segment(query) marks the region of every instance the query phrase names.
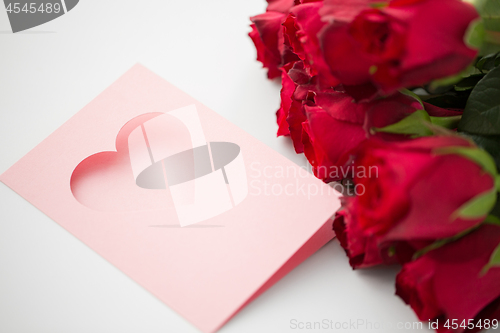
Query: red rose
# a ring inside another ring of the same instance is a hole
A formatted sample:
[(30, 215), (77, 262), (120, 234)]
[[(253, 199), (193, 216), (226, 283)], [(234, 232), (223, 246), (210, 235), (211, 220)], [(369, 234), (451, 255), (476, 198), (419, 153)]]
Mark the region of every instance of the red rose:
[(309, 76), (318, 76), (318, 82), (325, 87), (333, 87), (338, 85), (340, 81), (332, 75), (330, 70), (322, 55), (318, 34), (326, 24), (321, 19), (319, 12), (323, 4), (322, 2), (312, 2), (293, 7), (283, 24), (284, 28), (284, 42), (285, 48), (288, 48), (302, 60)]
[[(390, 97), (363, 103), (358, 103), (346, 93), (341, 91), (330, 91), (326, 92), (316, 92), (313, 97), (307, 100), (301, 107), (293, 97), (288, 119), (294, 143), (298, 138), (297, 122), (301, 122), (302, 129), (301, 136), (302, 149), (312, 166), (314, 174), (326, 182), (347, 178), (342, 174), (343, 156), (355, 148), (368, 138), (374, 136), (387, 140), (407, 140), (406, 136), (384, 133), (372, 133), (372, 127), (381, 128), (396, 123), (422, 107), (417, 100), (405, 95), (397, 93)], [(456, 115), (456, 112), (437, 108), (430, 108), (432, 116), (444, 116)]]
[[(325, 181), (329, 181), (342, 179), (342, 175), (335, 175), (335, 170), (340, 167), (339, 161), (343, 154), (353, 149), (363, 141), (374, 134), (369, 130), (373, 127), (381, 128), (399, 121), (422, 107), (416, 100), (398, 93), (386, 98), (364, 103), (356, 103), (357, 95), (362, 96), (372, 92), (369, 85), (361, 86), (339, 86), (336, 78), (331, 75), (329, 68), (322, 56), (317, 35), (328, 23), (321, 21), (320, 11), (323, 3), (307, 3), (293, 6), (283, 23), (283, 46), (281, 53), (283, 62), (282, 75), (281, 105), (277, 113), (278, 135), (290, 135), (297, 153), (304, 153), (313, 167), (315, 175)], [(461, 113), (442, 109), (426, 104), (426, 109), (431, 116), (453, 116)], [(389, 140), (402, 140), (404, 136), (377, 132), (376, 136)]]
[[(404, 265), (396, 280), (396, 292), (406, 303), (410, 305), (421, 320), (439, 320), (438, 332), (462, 332), (466, 331), (461, 325), (466, 326), (470, 324), (475, 328), (466, 332), (475, 332), (480, 330), (476, 325), (481, 318), (481, 327), (484, 327), (485, 319), (500, 319), (500, 266), (492, 267), (485, 273), (484, 268), (488, 263), (493, 252), (500, 242), (500, 225), (484, 224), (477, 230), (454, 242), (427, 253), (416, 260)], [(451, 325), (454, 319), (458, 324), (457, 330), (448, 330), (444, 325), (448, 319)]]
[(302, 134), (302, 123), (307, 120), (304, 107), (305, 103), (313, 103), (313, 91), (316, 90), (316, 86), (312, 78), (306, 72), (303, 62), (299, 61), (284, 65), (282, 76), (281, 103), (280, 108), (277, 112), (277, 122), (279, 126), (278, 132), (278, 136), (285, 135), (290, 135), (296, 152), (303, 153)]
[(350, 265), (353, 269), (369, 267), (383, 264), (387, 265), (392, 264), (410, 262), (417, 249), (430, 245), (432, 242), (427, 241), (416, 241), (396, 242), (390, 243), (390, 251), (387, 251), (388, 245), (381, 243), (380, 238), (374, 236), (366, 233), (357, 223), (352, 221), (352, 216), (349, 210), (344, 208), (336, 213), (333, 225), (333, 229), (348, 257)]
[(377, 0), (352, 0), (348, 1), (342, 0), (325, 0), (323, 8), (321, 9), (321, 13), (323, 20), (327, 21), (348, 22), (352, 21), (361, 11), (367, 8), (382, 3)]
[(292, 103), (292, 99), (294, 91), (295, 91), (296, 85), (293, 81), (289, 76), (286, 70), (283, 70), (281, 75), (282, 79), (282, 86), (280, 94), (281, 98), (281, 102), (280, 107), (276, 113), (278, 127), (277, 136), (286, 136), (290, 135), (290, 131), (289, 126), (287, 119)]
[[(376, 136), (385, 140), (399, 140), (408, 139), (404, 136), (385, 133), (372, 133), (372, 127), (381, 128), (396, 123), (417, 110), (422, 109), (422, 105), (415, 99), (397, 92), (389, 97), (366, 102), (357, 102), (339, 86), (334, 89), (327, 89), (321, 90), (321, 85), (316, 81), (317, 77), (310, 77), (304, 62), (298, 61), (284, 66), (282, 76), (281, 106), (277, 113), (278, 135), (290, 135), (297, 153), (304, 153), (313, 167), (314, 174), (325, 181), (342, 180), (340, 159), (343, 155), (356, 147), (369, 137)], [(459, 112), (447, 110), (424, 104), (430, 115), (438, 117), (459, 115)]]
[(249, 35), (254, 43), (257, 50), (257, 60), (261, 62), (265, 68), (268, 68), (268, 78), (272, 79), (279, 76), (281, 72), (279, 68), (281, 65), (281, 56), (279, 48), (281, 44), (279, 41), (280, 37), (282, 20), (284, 19), (285, 14), (278, 12), (272, 12), (270, 11), (250, 18), (253, 23), (251, 26), (252, 30)]
[[(390, 93), (402, 87), (409, 87), (424, 84), (434, 79), (456, 74), (469, 65), (475, 58), (477, 51), (469, 48), (464, 42), (464, 35), (471, 21), (479, 16), (472, 5), (459, 0), (429, 0), (407, 1), (393, 0), (384, 8), (370, 8), (369, 1), (360, 2), (349, 11), (338, 13), (330, 8), (338, 9), (337, 0), (333, 0), (333, 5), (327, 1), (323, 13), (325, 19), (341, 15), (342, 20), (336, 20), (324, 27), (318, 35), (325, 60), (329, 66), (333, 75), (346, 85), (373, 85), (384, 93)], [(353, 15), (354, 9), (359, 11), (357, 15)]]
[(302, 140), (304, 147), (304, 152), (308, 160), (312, 165), (315, 176), (327, 182), (334, 180), (339, 180), (343, 178), (338, 162), (345, 153), (353, 149), (366, 139), (366, 134), (361, 124), (351, 123), (334, 118), (328, 114), (325, 110), (319, 107), (309, 107), (305, 106), (307, 121), (303, 123)]
[[(407, 261), (413, 252), (436, 240), (451, 237), (482, 222), (486, 214), (472, 218), (456, 216), (458, 209), (479, 195), (493, 190), (495, 185), (493, 176), (483, 170), (479, 164), (457, 154), (438, 154), (439, 148), (462, 147), (477, 149), (469, 141), (457, 136), (432, 136), (401, 142), (390, 142), (372, 139), (365, 141), (350, 156), (355, 160), (351, 170), (358, 195), (346, 199), (345, 224), (337, 224), (336, 230), (347, 235), (346, 249), (352, 257), (361, 257), (354, 266), (363, 267), (375, 265), (384, 262)], [(467, 180), (466, 186), (461, 180)]]
[[(261, 58), (268, 59), (269, 75), (274, 76), (280, 66), (282, 79), (281, 104), (277, 113), (278, 135), (290, 135), (297, 153), (304, 153), (313, 167), (315, 175), (325, 181), (339, 180), (343, 178), (339, 172), (341, 156), (357, 147), (361, 142), (374, 135), (387, 140), (403, 140), (405, 136), (383, 133), (371, 133), (371, 127), (379, 128), (394, 124), (422, 107), (415, 99), (398, 93), (386, 98), (356, 103), (357, 95), (362, 96), (373, 92), (369, 85), (353, 86), (338, 85), (338, 81), (331, 73), (327, 64), (322, 56), (318, 34), (329, 24), (321, 20), (320, 12), (323, 4), (318, 2), (299, 4), (289, 8), (290, 3), (285, 1), (271, 1), (268, 10), (273, 9), (277, 12), (269, 11), (261, 16), (252, 17), (260, 41), (268, 41), (260, 49), (265, 51)], [(459, 113), (425, 105), (430, 116), (451, 116)], [(353, 4), (353, 8), (359, 8), (362, 2)], [(289, 12), (288, 16), (283, 16), (285, 11)], [(391, 57), (392, 53), (388, 52), (386, 56)], [(266, 54), (274, 55), (266, 58)]]
[(286, 14), (295, 4), (295, 0), (267, 0), (268, 4), (266, 11), (271, 11), (284, 13)]
[[(373, 237), (366, 237), (362, 230), (357, 230), (359, 226), (351, 221), (351, 216), (348, 210), (344, 209), (337, 212), (334, 220), (333, 227), (337, 238), (348, 256), (351, 267), (356, 268), (369, 267), (385, 263), (386, 264), (394, 263), (398, 262), (397, 258), (392, 256), (385, 258), (381, 257), (381, 252), (378, 248), (377, 239)], [(414, 251), (410, 251), (410, 255), (413, 255)]]
[[(252, 24), (251, 25), (252, 30), (249, 34), (257, 50), (257, 60), (263, 63), (263, 67), (268, 68), (268, 78), (272, 79), (281, 75), (280, 68), (288, 63), (299, 60), (296, 54), (291, 50), (291, 46), (284, 39), (282, 26), (289, 11), (295, 6), (304, 3), (317, 2), (322, 0), (268, 0), (268, 6), (265, 13), (251, 17)], [(318, 15), (316, 23), (320, 23)], [(317, 6), (318, 8), (322, 5), (318, 2)]]

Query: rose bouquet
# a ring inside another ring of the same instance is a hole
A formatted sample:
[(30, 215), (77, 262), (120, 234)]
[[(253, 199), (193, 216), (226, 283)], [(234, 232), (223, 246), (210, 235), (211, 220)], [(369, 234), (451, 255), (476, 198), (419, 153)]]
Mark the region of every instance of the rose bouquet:
[(297, 153), (304, 153), (317, 177), (326, 182), (340, 181), (354, 188), (355, 195), (344, 195), (342, 208), (336, 215), (333, 227), (354, 269), (387, 264), (401, 264), (402, 268), (396, 279), (396, 294), (411, 306), (420, 319), (433, 322), (438, 332), (473, 332), (498, 326), (500, 315), (500, 203), (498, 199), (500, 155), (500, 0), (393, 0), (381, 1), (359, 0), (268, 0), (267, 12), (251, 18), (251, 36), (257, 50), (257, 59), (263, 63), (270, 79), (281, 77), (281, 104), (277, 112), (278, 136), (290, 136)]

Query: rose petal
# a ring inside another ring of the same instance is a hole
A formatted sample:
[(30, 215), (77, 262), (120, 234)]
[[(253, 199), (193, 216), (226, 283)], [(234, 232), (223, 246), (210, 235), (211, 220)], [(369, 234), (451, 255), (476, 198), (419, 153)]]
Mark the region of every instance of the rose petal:
[(339, 172), (339, 162), (342, 156), (359, 145), (362, 141), (366, 139), (366, 135), (361, 126), (338, 120), (332, 117), (324, 110), (318, 107), (305, 106), (308, 123), (304, 125), (307, 138), (304, 139), (306, 156), (313, 167), (316, 176), (326, 181), (338, 180), (343, 178)]
[[(441, 325), (437, 332), (450, 332), (443, 325), (447, 319), (456, 319), (458, 323), (479, 317), (498, 318), (499, 312), (498, 300), (500, 296), (500, 267), (493, 267), (484, 275), (483, 268), (488, 262), (491, 255), (500, 242), (500, 226), (485, 224), (475, 231), (456, 241), (429, 252), (415, 261), (405, 265), (396, 280), (397, 294), (402, 297), (405, 302), (411, 305), (421, 320), (433, 320), (440, 318)], [(463, 326), (453, 332), (464, 332)]]
[(281, 30), (281, 23), (285, 16), (284, 14), (276, 12), (266, 12), (266, 13), (251, 17), (252, 25), (251, 24), (252, 30), (249, 35), (254, 43), (257, 50), (257, 59), (263, 63), (264, 67), (268, 68), (268, 77), (271, 79), (281, 75), (279, 68), (281, 65), (281, 57), (278, 45), (279, 37)]

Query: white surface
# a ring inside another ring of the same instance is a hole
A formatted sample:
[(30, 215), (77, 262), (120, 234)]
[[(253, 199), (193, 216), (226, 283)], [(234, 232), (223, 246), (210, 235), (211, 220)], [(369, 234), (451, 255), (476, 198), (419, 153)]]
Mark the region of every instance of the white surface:
[[(139, 62), (224, 116), (276, 150), (301, 165), (305, 165), (303, 157), (296, 155), (287, 139), (275, 139), (276, 127), (274, 113), (279, 104), (279, 84), (267, 80), (260, 64), (255, 61), (255, 51), (248, 36), (248, 17), (265, 11), (265, 0), (171, 1), (82, 0), (73, 10), (56, 20), (22, 33), (12, 35), (4, 7), (0, 7), (0, 174), (6, 170), (101, 92), (134, 64)], [(103, 333), (121, 332), (199, 332), (194, 327), (4, 185), (0, 183), (0, 333), (82, 332)], [(313, 332), (293, 328), (290, 321), (311, 322), (326, 319), (341, 323), (359, 319), (373, 322), (414, 322), (417, 317), (394, 294), (395, 269), (380, 269), (357, 272), (352, 271), (340, 246), (335, 240), (322, 249), (237, 315), (219, 332)], [(335, 330), (341, 332), (411, 332), (428, 330), (366, 329)], [(330, 332), (334, 330), (321, 328), (315, 332)]]

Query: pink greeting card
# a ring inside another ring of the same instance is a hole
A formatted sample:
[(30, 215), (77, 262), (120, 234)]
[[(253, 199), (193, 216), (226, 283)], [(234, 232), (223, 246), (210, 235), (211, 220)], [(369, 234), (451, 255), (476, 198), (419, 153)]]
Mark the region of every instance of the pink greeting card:
[(331, 188), (245, 132), (142, 66), (136, 65), (1, 176), (0, 180), (204, 332), (215, 332), (238, 311), (333, 237), (330, 218), (340, 206), (339, 197)]

